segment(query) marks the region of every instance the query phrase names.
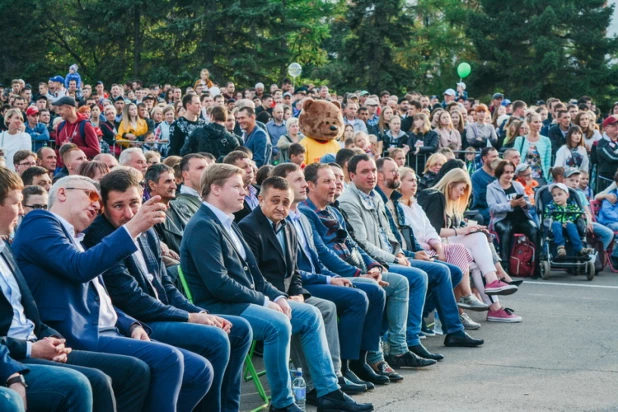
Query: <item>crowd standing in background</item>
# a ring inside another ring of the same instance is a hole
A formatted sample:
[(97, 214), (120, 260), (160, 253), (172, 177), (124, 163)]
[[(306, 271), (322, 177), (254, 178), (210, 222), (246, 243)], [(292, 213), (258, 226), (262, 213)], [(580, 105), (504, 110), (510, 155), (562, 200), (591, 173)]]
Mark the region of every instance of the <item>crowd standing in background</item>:
[[(583, 216), (586, 232), (610, 252), (618, 225), (618, 103), (603, 115), (588, 95), (565, 102), (555, 98), (534, 102), (512, 101), (497, 92), (486, 103), (470, 97), (463, 82), (439, 95), (360, 90), (337, 94), (326, 85), (260, 84), (239, 91), (233, 81), (217, 83), (204, 68), (195, 84), (187, 88), (135, 82), (85, 84), (74, 64), (65, 77), (58, 75), (33, 85), (18, 79), (0, 87), (0, 233), (0, 328), (0, 379), (8, 388), (1, 388), (0, 410), (102, 411), (239, 411), (241, 375), (252, 341), (259, 341), (272, 397), (270, 411), (300, 411), (303, 402), (292, 389), (289, 360), (302, 367), (307, 384), (306, 401), (321, 410), (372, 411), (374, 406), (349, 397), (404, 379), (398, 369), (432, 367), (445, 356), (427, 351), (421, 340), (443, 334), (445, 346), (478, 347), (486, 342), (465, 332), (489, 326), (471, 320), (468, 311), (487, 312), (487, 322), (519, 323), (523, 319), (499, 299), (516, 292), (522, 281), (513, 279), (509, 264), (514, 234), (523, 234), (534, 246), (541, 243), (542, 215), (557, 214), (551, 226), (558, 257), (567, 255), (567, 240), (581, 257), (594, 253), (581, 242), (573, 213)], [(298, 121), (304, 99), (338, 102), (343, 119), (339, 137), (316, 162), (310, 155)], [(534, 193), (547, 187), (553, 200), (537, 211)], [(618, 248), (613, 248), (609, 263), (618, 268)]]

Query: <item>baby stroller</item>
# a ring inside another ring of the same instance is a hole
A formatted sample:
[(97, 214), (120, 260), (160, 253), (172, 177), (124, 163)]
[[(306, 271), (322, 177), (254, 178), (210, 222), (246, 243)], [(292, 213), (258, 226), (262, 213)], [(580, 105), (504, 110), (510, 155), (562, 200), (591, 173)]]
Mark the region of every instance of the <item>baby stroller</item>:
[[(545, 206), (553, 200), (552, 194), (549, 189), (550, 185), (546, 185), (538, 189), (535, 195), (535, 204), (536, 206), (541, 228), (540, 244), (538, 248), (539, 252), (539, 268), (540, 274), (543, 279), (548, 279), (552, 270), (563, 270), (576, 275), (585, 274), (588, 280), (592, 280), (596, 273), (595, 266), (596, 252), (590, 255), (582, 256), (577, 254), (573, 251), (568, 238), (566, 244), (567, 256), (557, 259), (556, 252), (556, 247), (553, 243), (554, 236), (551, 230), (552, 216), (545, 216)], [(587, 247), (586, 236), (586, 221), (584, 213), (575, 213), (579, 215), (575, 221), (583, 246)], [(574, 189), (569, 188), (569, 201), (574, 200), (582, 210), (584, 209), (579, 196)]]

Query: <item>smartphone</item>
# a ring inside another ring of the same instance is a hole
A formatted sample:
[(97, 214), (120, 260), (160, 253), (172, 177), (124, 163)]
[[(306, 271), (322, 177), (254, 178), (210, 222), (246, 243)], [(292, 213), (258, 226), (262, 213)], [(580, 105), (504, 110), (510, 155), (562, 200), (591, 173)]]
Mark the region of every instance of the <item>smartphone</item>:
[(522, 194), (517, 194), (515, 198), (517, 200), (518, 200), (524, 197), (524, 195)]

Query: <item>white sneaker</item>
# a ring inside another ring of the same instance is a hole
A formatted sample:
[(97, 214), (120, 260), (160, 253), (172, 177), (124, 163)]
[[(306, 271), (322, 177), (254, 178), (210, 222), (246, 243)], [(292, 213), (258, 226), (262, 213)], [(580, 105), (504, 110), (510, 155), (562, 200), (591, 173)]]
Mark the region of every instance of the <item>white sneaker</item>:
[(457, 304), (459, 308), (475, 311), (488, 311), (490, 306), (480, 301), (476, 296), (472, 294), (472, 295), (461, 297)]
[(460, 319), (463, 325), (466, 330), (476, 330), (480, 328), (481, 326), (480, 324), (475, 322), (465, 313), (464, 313), (460, 315)]

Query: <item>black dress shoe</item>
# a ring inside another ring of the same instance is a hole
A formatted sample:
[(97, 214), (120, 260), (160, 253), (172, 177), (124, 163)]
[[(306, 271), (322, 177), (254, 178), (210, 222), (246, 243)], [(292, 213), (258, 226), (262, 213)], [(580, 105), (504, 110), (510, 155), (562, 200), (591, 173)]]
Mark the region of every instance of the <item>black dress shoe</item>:
[(422, 344), (418, 344), (418, 345), (408, 347), (409, 351), (422, 358), (428, 359), (432, 359), (438, 361), (439, 361), (445, 358), (442, 354), (434, 353), (429, 352)]
[(358, 385), (365, 385), (367, 390), (371, 390), (375, 389), (375, 387), (373, 383), (361, 380), (356, 374), (350, 370), (348, 368), (348, 370), (342, 373), (344, 378), (350, 382), (351, 382)]
[(367, 392), (367, 388), (365, 384), (356, 384), (350, 381), (343, 377), (339, 377), (338, 380), (339, 385), (344, 393), (351, 395)]
[(292, 404), (284, 408), (275, 408), (271, 403), (269, 410), (269, 412), (304, 412), (294, 403), (292, 403)]
[(378, 385), (386, 385), (390, 382), (389, 378), (385, 376), (379, 375), (366, 363), (361, 364), (354, 362), (350, 362), (350, 370), (359, 378), (364, 381), (372, 383)]
[(509, 285), (519, 286), (525, 281), (523, 280), (515, 280), (507, 281), (504, 279), (499, 279), (503, 282)]
[(378, 363), (376, 367), (378, 375), (387, 376), (391, 382), (398, 382), (402, 380), (403, 380), (403, 376), (402, 376), (396, 372), (389, 366), (387, 362), (383, 361)]
[(407, 367), (418, 368), (430, 366), (438, 362), (432, 359), (427, 359), (421, 358), (409, 351), (404, 354), (400, 356), (389, 355), (385, 357), (386, 362), (394, 369), (398, 369), (403, 367)]
[(339, 390), (337, 390), (317, 399), (318, 403), (317, 412), (366, 412), (373, 411), (375, 407), (370, 403), (358, 403), (348, 396)]
[(482, 345), (485, 341), (481, 339), (475, 339), (471, 337), (463, 331), (460, 331), (452, 334), (447, 334), (444, 341), (445, 346), (450, 347), (476, 347)]
[(318, 406), (318, 400), (317, 391), (314, 389), (311, 390), (307, 392), (306, 393), (306, 403), (311, 405), (314, 406)]

